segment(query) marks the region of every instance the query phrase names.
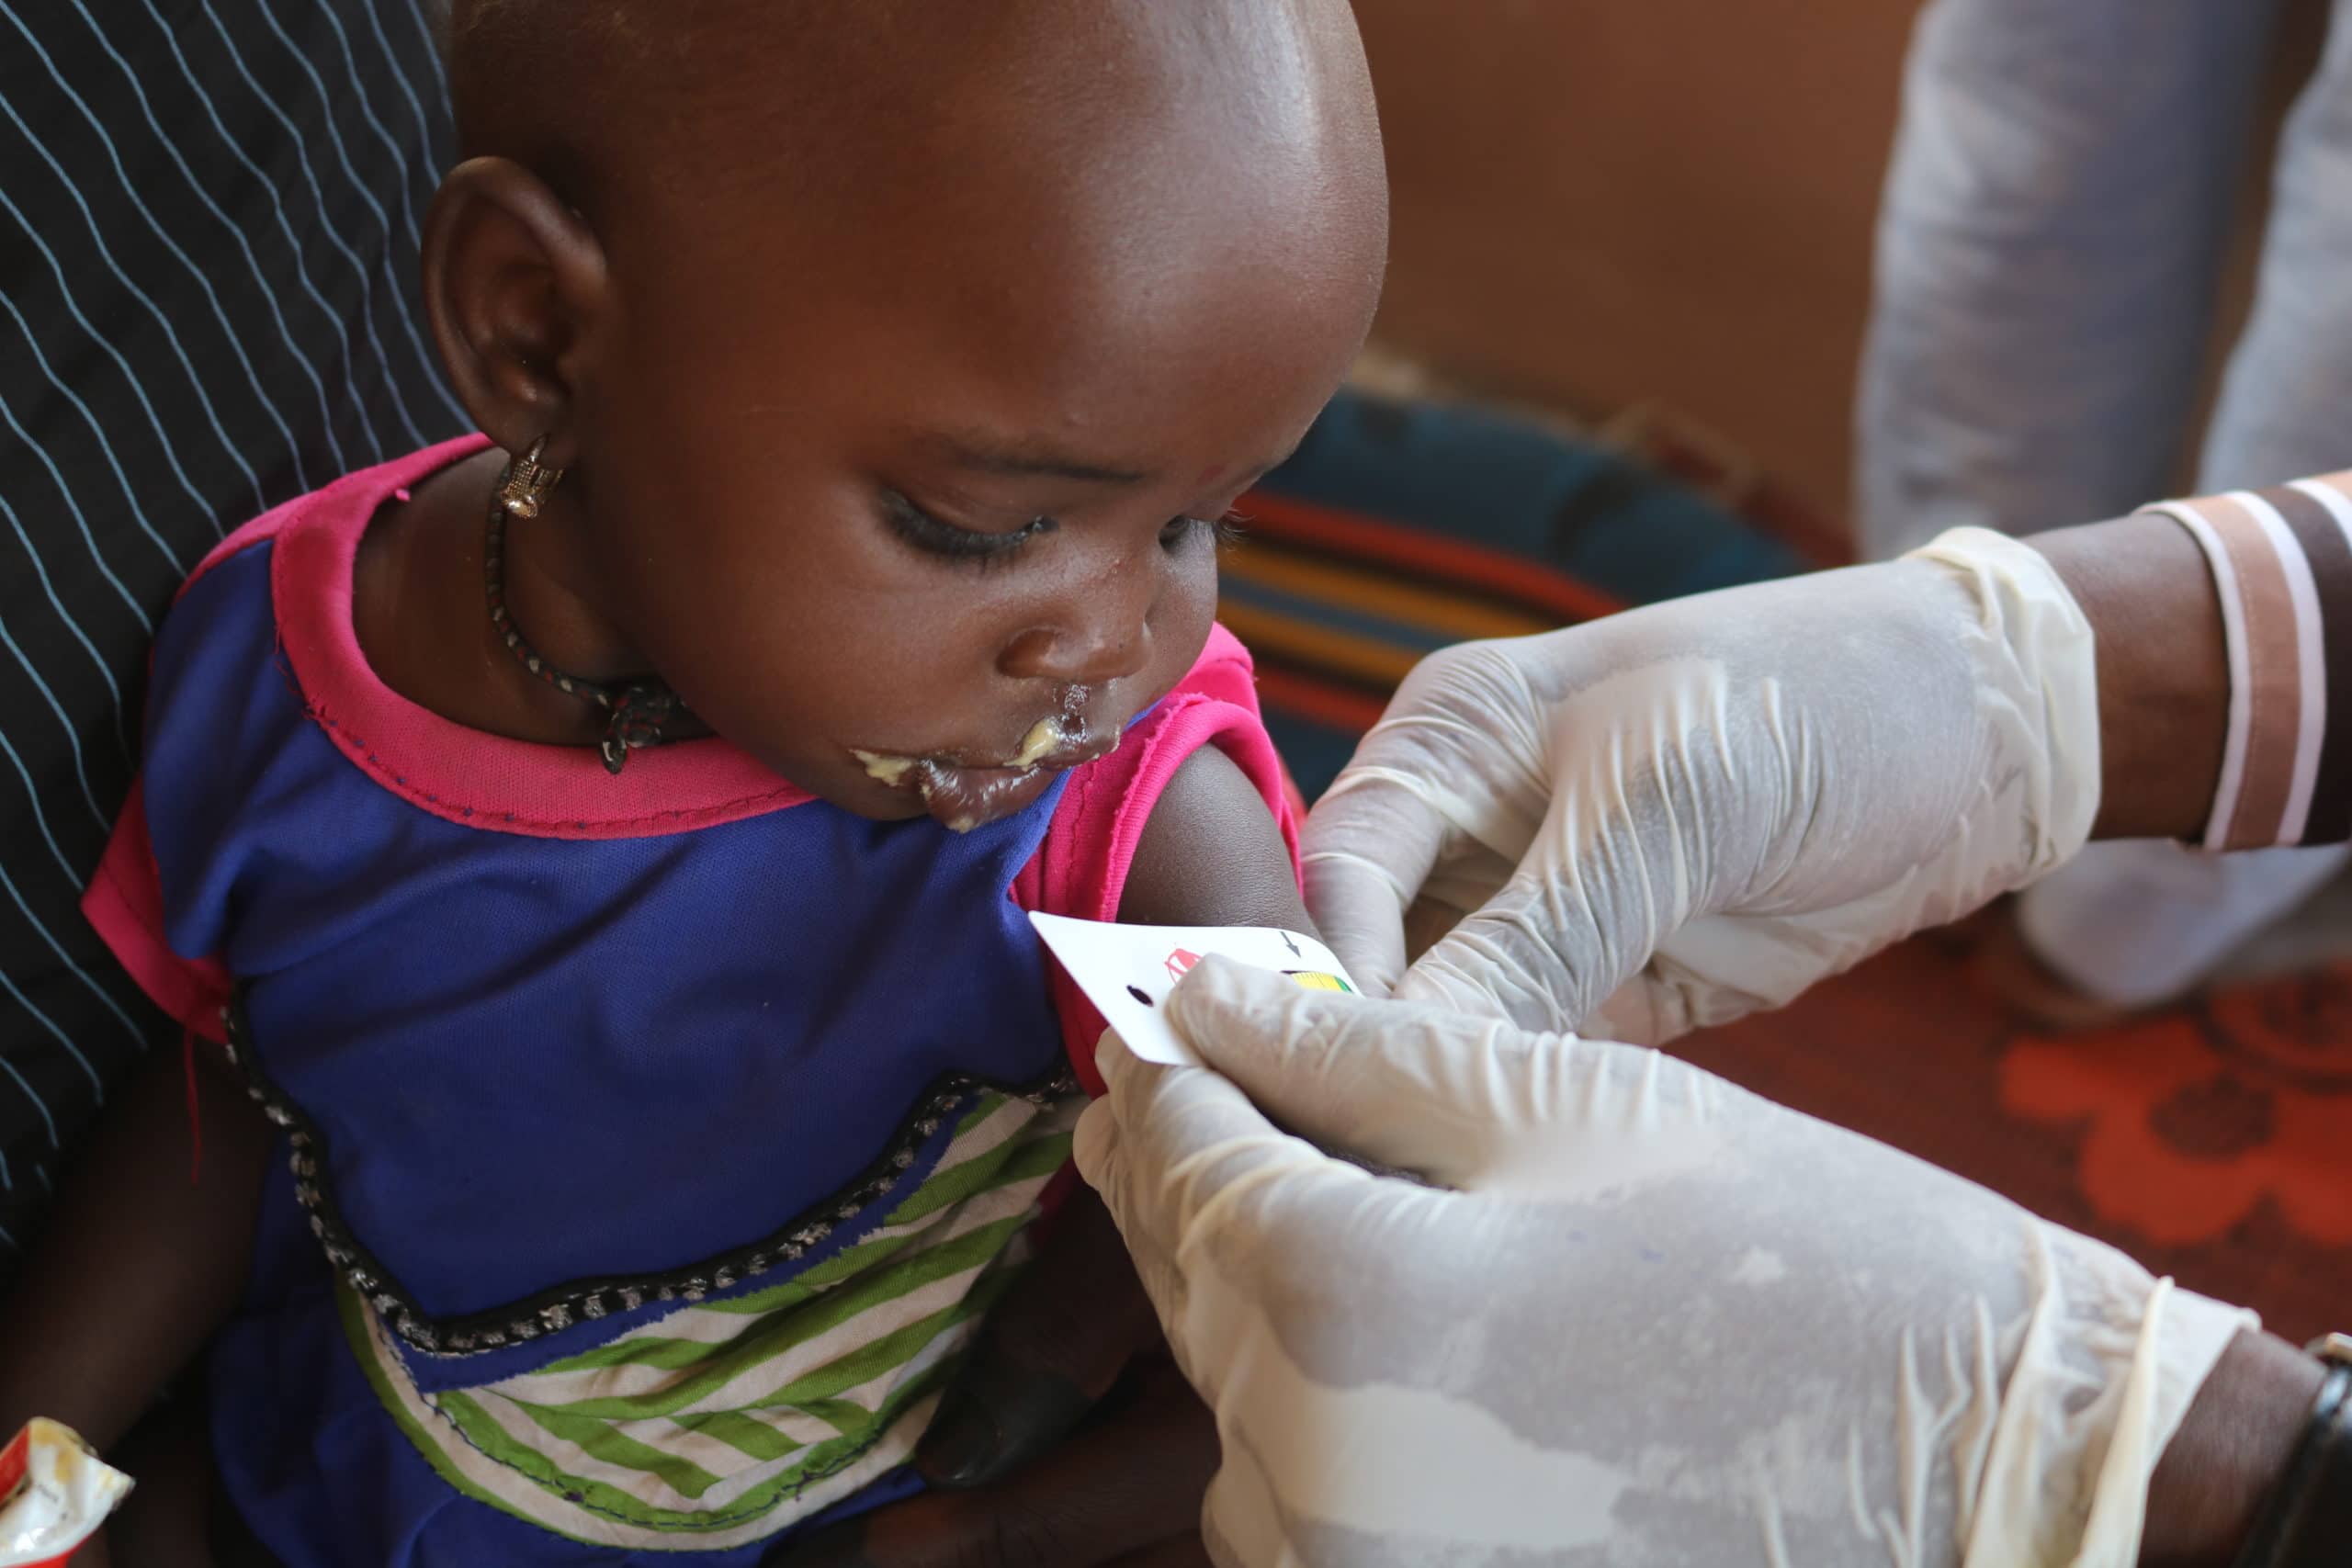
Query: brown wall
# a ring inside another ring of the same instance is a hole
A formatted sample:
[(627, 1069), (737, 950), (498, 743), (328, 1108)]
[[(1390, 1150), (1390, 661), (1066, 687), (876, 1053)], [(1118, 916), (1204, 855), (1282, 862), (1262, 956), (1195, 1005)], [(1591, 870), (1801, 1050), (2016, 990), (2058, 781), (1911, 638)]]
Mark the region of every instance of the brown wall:
[[(1460, 385), (1599, 418), (1649, 401), (1699, 422), (1832, 524), (1847, 511), (1852, 386), (1868, 294), (1872, 220), (1895, 121), (1905, 48), (1921, 0), (1355, 0), (1383, 106), (1395, 201), (1393, 263), (1378, 342)], [(2245, 306), (2277, 120), (2315, 60), (2328, 15), (2321, 0), (2288, 0), (2261, 131), (2250, 152), (2245, 218), (2216, 337), (2216, 363)]]
[(1380, 342), (1473, 386), (1597, 415), (1652, 399), (1715, 429), (1817, 507), (1843, 511), (1851, 384), (1867, 289), (1871, 221), (1894, 121), (1902, 57), (1917, 0), (1355, 0), (1381, 98), (1394, 185), (1394, 254)]

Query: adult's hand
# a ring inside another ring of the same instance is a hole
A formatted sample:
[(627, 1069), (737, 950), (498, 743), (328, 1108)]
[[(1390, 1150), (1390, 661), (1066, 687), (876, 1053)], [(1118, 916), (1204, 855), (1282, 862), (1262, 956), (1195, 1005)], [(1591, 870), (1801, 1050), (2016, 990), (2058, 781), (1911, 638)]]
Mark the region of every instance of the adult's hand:
[(781, 1548), (767, 1559), (770, 1568), (1185, 1568), (1207, 1562), (1199, 1536), (1202, 1498), (1217, 1460), (1210, 1413), (1171, 1365), (1149, 1300), (1099, 1197), (1082, 1188), (1073, 1193), (1037, 1258), (989, 1316), (918, 1450), (915, 1464), (933, 1490)]
[[(1171, 993), (1168, 1016), (1216, 1070), (1151, 1067), (1105, 1041), (1107, 1094), (1080, 1122), (1077, 1159), (1119, 1221), (1185, 1372), (1216, 1408), (1224, 1460), (1209, 1495), (1209, 1544), (1224, 1563), (1558, 1562), (1863, 1565), (2132, 1564), (2153, 1468), (2217, 1357), (2246, 1351), (2276, 1374), (2267, 1426), (2237, 1421), (2199, 1468), (2246, 1472), (2215, 1516), (2237, 1528), (2291, 1444), (2316, 1373), (2277, 1343), (2244, 1335), (2249, 1316), (2169, 1287), (2109, 1248), (2041, 1222), (1988, 1190), (1640, 1048), (1527, 1032), (1429, 1006), (1314, 992), (1214, 959)], [(1419, 1187), (1331, 1159), (1275, 1124), (1441, 1183)]]
[[(1592, 1031), (1647, 1043), (1775, 1004), (1909, 932), (1953, 919), (2062, 863), (2086, 841), (2100, 800), (2100, 736), (2093, 637), (2082, 611), (2047, 557), (2001, 536), (1968, 530), (1905, 560), (1674, 601), (1548, 636), (1458, 646), (1424, 661), (1308, 821), (1306, 842), (1309, 903), (1325, 937), (1367, 987), (1504, 1018), (1526, 1028)], [(1407, 974), (1408, 927), (1423, 937), (1452, 928)]]

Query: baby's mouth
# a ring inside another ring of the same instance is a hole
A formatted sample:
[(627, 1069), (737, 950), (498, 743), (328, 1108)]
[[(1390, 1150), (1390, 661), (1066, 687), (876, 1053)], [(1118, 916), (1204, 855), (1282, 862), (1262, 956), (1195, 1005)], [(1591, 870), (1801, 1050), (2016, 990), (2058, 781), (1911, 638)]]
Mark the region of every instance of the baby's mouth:
[(853, 749), (852, 752), (869, 776), (891, 788), (918, 794), (930, 815), (953, 831), (962, 833), (1014, 814), (1035, 801), (1057, 773), (1109, 754), (1118, 747), (1121, 730), (1114, 727), (1105, 737), (1091, 736), (1080, 703), (1066, 703), (1062, 713), (1037, 721), (1011, 755), (997, 760), (954, 753), (908, 756)]

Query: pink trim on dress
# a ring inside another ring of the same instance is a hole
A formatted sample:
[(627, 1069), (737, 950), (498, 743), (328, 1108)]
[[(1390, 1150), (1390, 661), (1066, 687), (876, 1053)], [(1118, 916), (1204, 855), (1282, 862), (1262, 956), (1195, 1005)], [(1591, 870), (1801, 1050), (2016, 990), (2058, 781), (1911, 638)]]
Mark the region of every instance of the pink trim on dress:
[(82, 900), (83, 914), (130, 976), (161, 1008), (190, 1032), (217, 1043), (227, 1038), (220, 1013), (232, 994), (232, 979), (217, 957), (191, 961), (173, 951), (164, 933), (164, 900), (143, 808), (143, 783), (135, 779), (98, 868)]
[[(475, 434), (351, 475), (239, 527), (204, 558), (188, 583), (243, 549), (272, 541), (272, 594), (280, 643), (311, 716), (345, 755), (387, 788), (428, 813), (474, 828), (558, 839), (604, 840), (676, 832), (749, 818), (814, 799), (723, 739), (699, 739), (636, 754), (621, 776), (607, 774), (594, 750), (517, 741), (456, 724), (392, 692), (368, 666), (352, 622), (353, 569), (361, 535), (386, 502), (491, 445)], [(1274, 815), (1297, 874), (1296, 796), (1261, 718), (1250, 659), (1239, 641), (1219, 625), (1191, 671), (1114, 754), (1076, 771), (1038, 851), (1011, 889), (1019, 907), (1094, 919), (1114, 919), (1146, 822), (1178, 768), (1203, 745), (1216, 744), (1241, 768)], [(135, 784), (83, 906), (85, 916), (146, 992), (191, 1031), (218, 1042), (232, 981), (217, 959), (187, 960), (164, 938), (160, 877), (148, 837), (141, 784)], [(1090, 1092), (1101, 1092), (1091, 1056), (1104, 1021), (1057, 966), (1050, 980), (1069, 1055)]]
[(424, 811), (461, 825), (553, 839), (602, 840), (657, 835), (718, 825), (805, 803), (814, 798), (721, 739), (699, 739), (635, 754), (622, 775), (609, 774), (593, 748), (548, 745), (496, 736), (453, 722), (391, 691), (368, 663), (352, 623), (353, 572), (360, 538), (379, 509), (396, 494), (490, 445), (477, 434), (353, 474), (240, 530), (228, 544), (275, 536), (271, 590), (281, 645), (312, 717), (345, 755), (387, 788)]
[[(1012, 898), (1023, 909), (1099, 920), (1114, 919), (1149, 815), (1182, 764), (1204, 745), (1216, 744), (1243, 771), (1276, 818), (1296, 877), (1300, 870), (1294, 790), (1260, 715), (1250, 656), (1232, 634), (1218, 625), (1195, 666), (1142, 726), (1129, 732), (1118, 751), (1076, 771), (1037, 854), (1014, 881)], [(1051, 986), (1070, 1062), (1091, 1095), (1102, 1092), (1092, 1054), (1106, 1022), (1058, 965), (1051, 965)]]

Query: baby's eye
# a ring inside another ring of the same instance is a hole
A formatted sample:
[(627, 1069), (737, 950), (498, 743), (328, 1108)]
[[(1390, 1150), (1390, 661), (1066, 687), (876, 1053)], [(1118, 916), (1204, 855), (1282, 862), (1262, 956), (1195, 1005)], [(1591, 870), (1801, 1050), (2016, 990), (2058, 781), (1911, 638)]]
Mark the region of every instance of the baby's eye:
[(881, 505), (886, 521), (904, 540), (925, 552), (952, 559), (986, 561), (1000, 558), (1017, 551), (1032, 538), (1059, 527), (1052, 517), (1038, 516), (1011, 531), (996, 532), (971, 529), (936, 518), (900, 493), (884, 491)]
[(1243, 518), (1237, 513), (1229, 510), (1218, 517), (1212, 519), (1186, 515), (1173, 519), (1162, 528), (1161, 538), (1163, 547), (1174, 550), (1195, 539), (1205, 537), (1220, 547), (1238, 542), (1244, 536)]

